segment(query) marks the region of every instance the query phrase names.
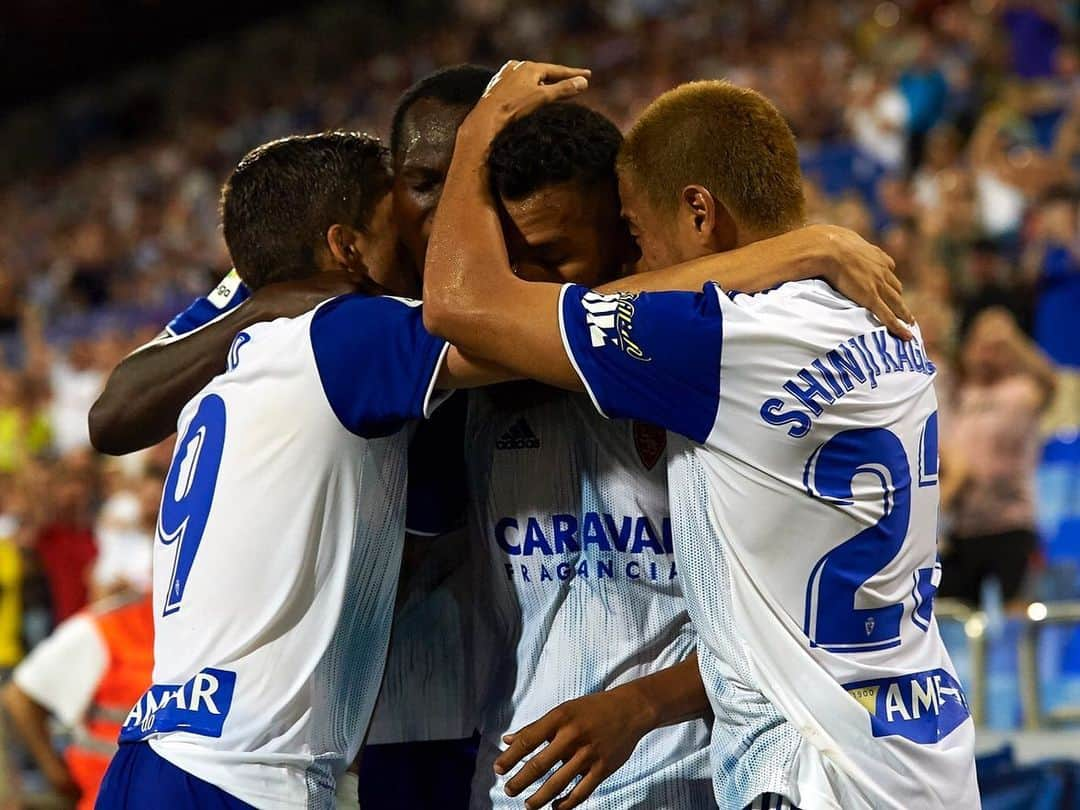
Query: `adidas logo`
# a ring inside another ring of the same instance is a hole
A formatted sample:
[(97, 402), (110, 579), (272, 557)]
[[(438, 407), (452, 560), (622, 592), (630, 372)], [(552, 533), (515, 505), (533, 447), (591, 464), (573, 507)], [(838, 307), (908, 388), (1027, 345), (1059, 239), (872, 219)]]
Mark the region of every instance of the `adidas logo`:
[(519, 418), (496, 442), (496, 447), (501, 450), (516, 449), (535, 449), (540, 447), (540, 441), (524, 418)]

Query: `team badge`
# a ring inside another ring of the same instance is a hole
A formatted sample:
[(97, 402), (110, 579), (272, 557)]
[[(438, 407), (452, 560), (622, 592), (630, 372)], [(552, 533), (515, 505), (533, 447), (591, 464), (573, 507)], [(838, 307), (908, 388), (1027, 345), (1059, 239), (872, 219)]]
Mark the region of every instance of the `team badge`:
[(666, 448), (667, 435), (665, 430), (650, 424), (638, 421), (633, 421), (633, 435), (636, 449), (642, 463), (647, 470), (652, 470), (663, 455)]

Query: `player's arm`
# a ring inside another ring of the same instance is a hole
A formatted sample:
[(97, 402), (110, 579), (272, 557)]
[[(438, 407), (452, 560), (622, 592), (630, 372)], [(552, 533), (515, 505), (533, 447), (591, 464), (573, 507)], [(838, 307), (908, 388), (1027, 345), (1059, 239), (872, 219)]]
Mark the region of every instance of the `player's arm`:
[(902, 296), (902, 284), (894, 273), (895, 263), (886, 253), (848, 229), (831, 225), (811, 225), (750, 244), (736, 250), (713, 254), (665, 269), (632, 275), (599, 287), (597, 291), (606, 293), (672, 290), (697, 291), (710, 281), (718, 283), (723, 289), (750, 293), (764, 291), (788, 282), (820, 277), (840, 292), (875, 315), (893, 334), (906, 340), (912, 336), (906, 324), (915, 321)]
[[(545, 103), (579, 93), (586, 82), (583, 71), (556, 66), (511, 62), (501, 71), (490, 94), (477, 105), (458, 131), (454, 155), (433, 225), (425, 271), (425, 324), (435, 333), (447, 338), (469, 359), (492, 361), (509, 372), (572, 390), (584, 387), (568, 357), (559, 323), (562, 289), (557, 285), (521, 281), (512, 274), (487, 173), (486, 159), (490, 141), (507, 122)], [(881, 251), (840, 229), (806, 230), (723, 254), (614, 283), (609, 287), (620, 290), (680, 289), (697, 290), (708, 280), (719, 280), (726, 288), (760, 290), (794, 278), (824, 275), (840, 264), (850, 267), (850, 275), (834, 275), (833, 284), (876, 312), (900, 337), (910, 335), (899, 319), (912, 319), (899, 296), (899, 283), (892, 274), (892, 261)]]
[(108, 666), (108, 652), (98, 630), (87, 615), (79, 614), (60, 624), (52, 634), (35, 647), (13, 672), (11, 679), (0, 694), (0, 699), (17, 732), (54, 789), (66, 795), (75, 795), (78, 791), (64, 762), (53, 749), (47, 720), (51, 715), (66, 727), (73, 728), (85, 717)]
[(240, 306), (222, 315), (208, 305), (209, 313), (195, 311), (201, 300), (180, 317), (189, 319), (189, 333), (173, 337), (168, 334), (128, 356), (111, 373), (104, 389), (89, 412), (90, 439), (96, 450), (111, 455), (122, 455), (157, 444), (175, 431), (177, 419), (183, 406), (215, 376), (224, 370), (229, 349), (236, 334), (254, 323), (301, 314), (327, 298), (356, 290), (356, 280), (344, 273), (323, 273), (308, 280), (267, 285)]
[[(425, 266), (423, 323), (432, 333), (447, 338), (473, 372), (483, 360), (504, 368), (508, 372), (570, 390), (587, 390), (603, 415), (639, 418), (702, 441), (713, 424), (719, 380), (719, 322), (716, 293), (663, 292), (605, 296), (578, 286), (525, 282), (513, 276), (488, 180), (486, 158), (489, 141), (516, 109), (520, 115), (557, 96), (553, 88), (568, 84), (544, 85), (545, 77), (561, 77), (570, 69), (530, 64), (509, 77), (519, 85), (507, 96), (521, 106), (505, 110), (497, 94), (481, 100), (459, 129), (453, 158), (433, 222)], [(674, 406), (669, 393), (686, 379), (689, 384)]]
[(255, 308), (247, 304), (191, 335), (175, 338), (162, 338), (137, 350), (122, 361), (111, 373), (104, 389), (89, 411), (89, 431), (91, 443), (100, 452), (111, 455), (122, 455), (154, 445), (174, 433), (180, 410), (200, 389), (225, 368), (225, 359), (231, 343), (237, 332), (258, 321)]
[[(453, 158), (433, 222), (425, 266), (424, 297), (424, 321), (429, 329), (455, 345), (465, 363), (493, 362), (512, 374), (530, 377), (564, 388), (581, 391), (582, 385), (571, 365), (562, 344), (557, 317), (561, 286), (553, 284), (526, 282), (515, 277), (511, 271), (499, 219), (491, 192), (486, 163), (490, 141), (507, 122), (549, 102), (574, 95), (582, 90), (587, 72), (557, 66), (510, 62), (500, 73), (501, 81), (515, 84), (510, 92), (490, 95), (481, 101), (459, 129)], [(514, 64), (525, 64), (514, 71)]]
[(550, 805), (580, 776), (579, 781), (566, 797), (554, 804), (560, 810), (569, 810), (582, 804), (603, 781), (625, 763), (643, 737), (655, 729), (708, 715), (710, 708), (701, 678), (695, 653), (679, 664), (611, 689), (565, 702), (535, 722), (503, 738), (509, 747), (494, 762), (495, 773), (506, 774), (525, 758), (531, 756), (505, 786), (507, 796), (517, 796), (562, 763), (560, 767), (525, 801), (525, 807), (532, 810)]

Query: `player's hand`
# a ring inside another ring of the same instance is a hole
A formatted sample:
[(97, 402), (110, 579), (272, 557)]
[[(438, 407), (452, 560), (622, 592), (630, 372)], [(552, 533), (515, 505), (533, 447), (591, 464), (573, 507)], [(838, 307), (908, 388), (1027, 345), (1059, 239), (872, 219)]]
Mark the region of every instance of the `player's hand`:
[(890, 256), (849, 229), (828, 225), (814, 225), (799, 230), (805, 235), (820, 241), (827, 251), (822, 258), (823, 266), (820, 274), (837, 290), (856, 303), (867, 309), (885, 325), (891, 333), (905, 340), (911, 339), (912, 333), (908, 325), (914, 322), (914, 317), (904, 302), (902, 295), (903, 286), (895, 273), (895, 263)]
[(509, 60), (493, 77), (484, 94), (467, 118), (468, 130), (481, 132), (492, 137), (513, 120), (527, 115), (545, 104), (574, 97), (587, 89), (591, 70), (552, 64)]
[[(505, 785), (507, 795), (516, 796), (541, 779), (557, 766), (561, 765), (523, 804), (530, 810), (536, 810), (553, 803), (555, 810), (570, 810), (585, 801), (601, 782), (625, 763), (641, 739), (651, 728), (642, 716), (628, 707), (628, 701), (616, 689), (589, 695), (563, 703), (535, 722), (502, 738), (510, 746), (494, 762), (496, 774), (506, 774), (540, 747), (547, 745), (530, 757)], [(564, 798), (555, 801), (578, 777), (582, 778)]]
[(257, 307), (267, 320), (283, 317), (289, 318), (301, 315), (329, 298), (356, 292), (365, 292), (369, 294), (385, 294), (386, 290), (364, 274), (341, 270), (322, 272), (303, 280), (278, 282), (266, 285), (253, 293), (250, 305)]

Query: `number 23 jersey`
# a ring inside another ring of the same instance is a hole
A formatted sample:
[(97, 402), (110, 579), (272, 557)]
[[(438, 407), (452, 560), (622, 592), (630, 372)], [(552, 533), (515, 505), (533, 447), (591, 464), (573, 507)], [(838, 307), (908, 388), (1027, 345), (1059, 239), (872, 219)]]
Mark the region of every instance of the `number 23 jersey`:
[(167, 761), (259, 808), (333, 807), (335, 780), (355, 756), (363, 739), (382, 677), (399, 570), (405, 512), (408, 424), (431, 411), (432, 390), (447, 344), (424, 331), (419, 303), (400, 299), (351, 295), (330, 300), (300, 317), (256, 324), (236, 335), (223, 373), (212, 380), (181, 412), (173, 463), (165, 481), (154, 552), (155, 647), (153, 685), (132, 710), (121, 733), (121, 743), (145, 740)]
[[(906, 344), (890, 336), (867, 312), (819, 281), (805, 281), (756, 295), (729, 294), (712, 284), (701, 292), (603, 296), (572, 285), (563, 289), (560, 317), (567, 351), (597, 407), (607, 416), (647, 419), (671, 430), (669, 482), (676, 559), (691, 618), (699, 637), (701, 672), (715, 712), (712, 751), (715, 797), (722, 808), (744, 807), (763, 791), (778, 792), (805, 808), (977, 807), (972, 726), (967, 703), (931, 612), (940, 572), (936, 563), (937, 477), (937, 421), (932, 366), (918, 338)], [(783, 716), (774, 727), (758, 722), (771, 706)]]

